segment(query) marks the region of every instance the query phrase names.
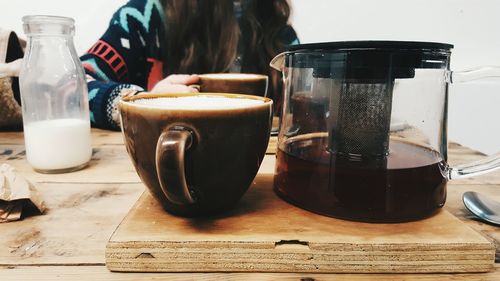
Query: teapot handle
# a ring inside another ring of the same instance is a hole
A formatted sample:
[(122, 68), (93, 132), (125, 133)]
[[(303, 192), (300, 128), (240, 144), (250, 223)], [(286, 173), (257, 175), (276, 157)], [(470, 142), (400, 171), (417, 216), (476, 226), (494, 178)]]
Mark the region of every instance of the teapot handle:
[[(486, 173), (491, 172), (500, 168), (500, 153), (496, 153), (496, 154), (489, 156), (477, 161), (459, 165), (450, 168), (448, 172), (448, 177), (450, 180), (463, 178), (480, 175)], [(467, 82), (479, 79), (492, 78), (500, 78), (500, 66), (484, 66), (462, 71), (451, 71), (447, 72), (447, 83), (460, 83)]]

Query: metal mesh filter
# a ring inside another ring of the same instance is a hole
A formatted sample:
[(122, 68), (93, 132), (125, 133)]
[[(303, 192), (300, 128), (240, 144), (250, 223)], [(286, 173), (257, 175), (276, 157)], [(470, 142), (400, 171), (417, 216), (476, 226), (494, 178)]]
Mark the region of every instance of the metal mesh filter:
[(392, 92), (394, 83), (368, 83), (364, 82), (349, 82), (343, 84), (339, 91), (333, 92), (330, 104), (330, 132), (329, 149), (340, 155), (357, 156), (365, 158), (384, 158), (388, 153), (390, 124), (392, 101)]

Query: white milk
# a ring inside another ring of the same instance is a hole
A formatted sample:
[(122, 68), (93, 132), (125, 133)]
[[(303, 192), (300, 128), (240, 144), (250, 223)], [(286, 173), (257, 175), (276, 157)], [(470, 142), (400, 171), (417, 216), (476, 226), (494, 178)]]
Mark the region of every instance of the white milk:
[(90, 160), (92, 152), (89, 121), (78, 119), (58, 119), (51, 120), (32, 122), (24, 126), (24, 131), (27, 161), (36, 169), (43, 170), (65, 169), (79, 166), (86, 163)]
[(154, 107), (168, 109), (194, 109), (198, 110), (211, 109), (221, 109), (244, 108), (264, 104), (263, 100), (243, 98), (233, 98), (214, 96), (209, 96), (199, 95), (201, 96), (170, 97), (147, 99), (136, 99), (133, 103), (150, 107)]

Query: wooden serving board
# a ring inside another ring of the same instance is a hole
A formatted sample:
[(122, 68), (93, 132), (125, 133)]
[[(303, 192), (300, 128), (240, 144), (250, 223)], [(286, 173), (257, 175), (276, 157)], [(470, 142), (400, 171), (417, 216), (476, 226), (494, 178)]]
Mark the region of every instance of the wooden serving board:
[(490, 242), (449, 213), (443, 210), (431, 218), (415, 222), (395, 224), (373, 224), (345, 221), (314, 214), (291, 205), (278, 198), (272, 190), (272, 174), (259, 174), (251, 187), (234, 210), (222, 215), (208, 218), (188, 219), (167, 214), (146, 191), (141, 197), (112, 235), (106, 247), (106, 266), (113, 271), (154, 272), (319, 272), (384, 273), (390, 272), (407, 273), (438, 272), (485, 272), (493, 269), (495, 250)]

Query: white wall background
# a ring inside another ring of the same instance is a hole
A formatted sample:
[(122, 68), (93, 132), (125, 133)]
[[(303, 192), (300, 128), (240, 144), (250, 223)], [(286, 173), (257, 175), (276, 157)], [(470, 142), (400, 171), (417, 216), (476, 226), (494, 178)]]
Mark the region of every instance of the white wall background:
[[(459, 70), (481, 65), (500, 65), (500, 0), (412, 0), (380, 0), (376, 1), (362, 0), (291, 0), (293, 11), (291, 21), (303, 43), (326, 41), (355, 40), (400, 40), (433, 41), (451, 43), (455, 45), (452, 57), (452, 69)], [(486, 153), (493, 153), (500, 149), (500, 80), (483, 82), (450, 85), (449, 127), (449, 138), (453, 140)], [(12, 29), (22, 36), (21, 16), (29, 14), (47, 14), (73, 17), (76, 21), (75, 47), (80, 54), (89, 48), (104, 31), (113, 12), (127, 0), (80, 0), (76, 1), (54, 0), (23, 0), (9, 1), (3, 0), (0, 15), (0, 27)]]

